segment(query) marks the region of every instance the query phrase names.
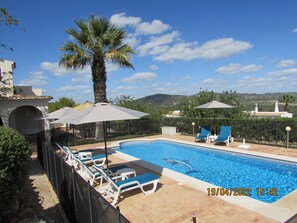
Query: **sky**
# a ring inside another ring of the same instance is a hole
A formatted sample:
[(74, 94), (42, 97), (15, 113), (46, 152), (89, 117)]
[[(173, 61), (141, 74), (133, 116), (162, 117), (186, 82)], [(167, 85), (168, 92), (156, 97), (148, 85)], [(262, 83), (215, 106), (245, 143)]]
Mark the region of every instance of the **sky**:
[(192, 95), (198, 93), (201, 89), (220, 93), (224, 91), (231, 90), (241, 93), (297, 92), (297, 0), (291, 0), (171, 0), (154, 0), (146, 1), (128, 0), (124, 1), (114, 0), (105, 1), (101, 0), (1, 0), (0, 7), (7, 9), (11, 15), (19, 20), (19, 26), (6, 26), (0, 23), (0, 42), (15, 49), (11, 51), (0, 47), (0, 57), (9, 60), (15, 61), (17, 66), (14, 72), (14, 84), (43, 89), (44, 95), (53, 96), (55, 101), (62, 97), (69, 97), (78, 103), (88, 101), (94, 102), (93, 89), (93, 84), (91, 80), (91, 70), (89, 66), (82, 70), (66, 70), (59, 66), (59, 60), (63, 53), (58, 49), (71, 39), (64, 29), (71, 28), (77, 29), (74, 20), (88, 20), (91, 15), (104, 17), (127, 32), (125, 43), (129, 44), (135, 51), (131, 61), (135, 69), (122, 68), (109, 62), (107, 64), (107, 99), (114, 99), (123, 95), (132, 97), (136, 99), (158, 93), (176, 95)]

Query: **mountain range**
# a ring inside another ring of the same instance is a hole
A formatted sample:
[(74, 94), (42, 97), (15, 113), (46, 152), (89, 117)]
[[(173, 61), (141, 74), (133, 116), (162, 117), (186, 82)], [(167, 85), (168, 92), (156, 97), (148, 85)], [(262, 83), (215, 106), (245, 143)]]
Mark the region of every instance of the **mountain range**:
[[(275, 102), (279, 100), (283, 95), (288, 94), (293, 95), (297, 100), (297, 92), (280, 92), (276, 93), (265, 93), (261, 94), (253, 93), (236, 93), (238, 101), (245, 104), (247, 109), (252, 110), (255, 108), (255, 103), (258, 103), (259, 107), (259, 110), (268, 111), (273, 111), (274, 109)], [(199, 95), (199, 93), (192, 96), (178, 95), (158, 94), (150, 95), (136, 100), (138, 101), (158, 106), (165, 105), (172, 105), (177, 103), (182, 99), (190, 99)], [(296, 109), (297, 112), (297, 102), (296, 102), (288, 104), (291, 109), (294, 114)], [(279, 107), (280, 111), (282, 111), (284, 106), (282, 103), (279, 103)], [(216, 97), (217, 99), (219, 94), (219, 93), (215, 93)]]

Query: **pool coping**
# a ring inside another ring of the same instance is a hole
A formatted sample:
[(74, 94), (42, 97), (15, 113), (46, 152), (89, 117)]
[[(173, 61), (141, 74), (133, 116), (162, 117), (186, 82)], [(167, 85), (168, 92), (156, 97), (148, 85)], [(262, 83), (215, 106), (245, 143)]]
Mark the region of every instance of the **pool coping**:
[[(216, 196), (218, 198), (231, 203), (255, 212), (261, 215), (280, 222), (284, 222), (297, 213), (297, 208), (296, 204), (297, 198), (297, 189), (290, 193), (273, 203), (267, 203), (248, 197), (244, 197), (240, 196), (236, 197), (232, 196)], [(207, 188), (218, 188), (218, 186), (197, 179), (177, 172), (154, 164), (148, 162), (126, 154), (121, 152), (117, 150), (114, 150), (119, 157), (129, 161), (153, 171), (163, 176), (169, 177), (174, 180), (179, 184), (184, 184), (189, 186), (202, 192), (207, 193)], [(160, 140), (197, 146), (209, 149), (214, 149), (224, 151), (241, 153), (242, 154), (258, 156), (266, 158), (270, 158), (285, 161), (293, 162), (297, 164), (297, 158), (290, 157), (279, 155), (269, 154), (261, 152), (250, 151), (246, 150), (233, 148), (229, 148), (225, 146), (218, 146), (211, 144), (205, 144), (201, 145), (194, 142), (193, 143), (181, 140), (170, 139), (166, 138), (158, 137), (160, 138), (148, 139), (140, 139), (142, 138), (124, 140), (118, 141), (112, 143), (109, 148), (118, 147), (121, 145), (119, 144), (124, 142), (139, 141), (156, 141)]]

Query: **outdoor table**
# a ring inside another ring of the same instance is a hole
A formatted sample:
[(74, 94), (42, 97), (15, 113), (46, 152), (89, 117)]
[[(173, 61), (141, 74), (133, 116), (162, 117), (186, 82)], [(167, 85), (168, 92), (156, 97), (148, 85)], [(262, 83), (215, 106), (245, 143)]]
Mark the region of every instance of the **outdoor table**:
[(134, 169), (130, 168), (124, 168), (116, 171), (116, 175), (121, 176), (122, 178), (122, 180), (128, 179), (129, 177), (130, 175), (130, 177), (133, 176), (135, 177), (136, 175), (136, 171)]
[(210, 135), (209, 138), (209, 142), (213, 142), (214, 140), (218, 138), (218, 136), (216, 135)]

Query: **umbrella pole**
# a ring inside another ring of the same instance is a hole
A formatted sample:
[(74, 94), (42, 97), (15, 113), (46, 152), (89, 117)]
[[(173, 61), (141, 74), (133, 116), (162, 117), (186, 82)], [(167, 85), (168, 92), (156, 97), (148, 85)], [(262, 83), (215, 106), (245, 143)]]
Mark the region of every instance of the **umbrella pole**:
[(215, 126), (216, 118), (216, 109), (214, 109), (214, 135), (216, 135), (216, 124)]
[(68, 147), (70, 147), (70, 143), (69, 130), (69, 124), (66, 123), (66, 127), (67, 139), (68, 143), (67, 141)]
[(107, 139), (106, 132), (106, 123), (107, 122), (103, 121), (103, 133), (104, 141), (105, 153), (106, 159), (107, 171), (109, 169), (108, 162), (108, 157), (107, 148), (107, 144), (106, 139), (107, 141), (106, 137)]

